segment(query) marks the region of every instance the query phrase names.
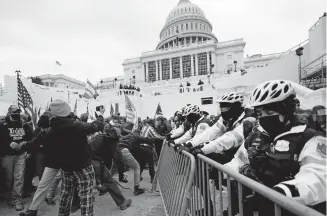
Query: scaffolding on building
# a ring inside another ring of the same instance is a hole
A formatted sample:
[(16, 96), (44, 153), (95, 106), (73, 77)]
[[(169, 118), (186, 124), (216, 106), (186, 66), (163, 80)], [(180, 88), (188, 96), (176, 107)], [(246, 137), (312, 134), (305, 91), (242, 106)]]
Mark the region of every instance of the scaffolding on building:
[(299, 76), (300, 80), (300, 84), (314, 90), (322, 88), (326, 88), (326, 53), (315, 60), (305, 66), (301, 68), (301, 63), (299, 66), (299, 72), (300, 70)]

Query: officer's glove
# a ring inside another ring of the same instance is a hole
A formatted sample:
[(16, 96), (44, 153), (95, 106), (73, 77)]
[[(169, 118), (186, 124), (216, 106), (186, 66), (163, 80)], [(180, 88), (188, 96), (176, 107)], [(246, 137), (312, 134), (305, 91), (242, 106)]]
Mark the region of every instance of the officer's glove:
[(188, 143), (185, 143), (182, 145), (190, 148), (193, 146), (191, 142), (186, 142)]
[(168, 141), (171, 141), (172, 140), (171, 135), (172, 134), (168, 134), (166, 137), (167, 142)]
[(201, 144), (190, 148), (191, 153), (192, 152), (198, 149), (200, 149), (204, 147), (204, 144)]
[(174, 140), (170, 140), (169, 142), (168, 140), (168, 146), (171, 147), (174, 145), (175, 145), (175, 144)]
[(243, 166), (242, 166), (240, 170), (240, 174), (241, 174), (249, 178), (258, 182), (262, 182), (258, 179), (257, 175), (257, 171), (254, 169), (253, 168), (251, 165), (252, 164), (247, 164)]
[(191, 152), (195, 157), (199, 154), (200, 154), (204, 155), (203, 151), (200, 149), (195, 149), (195, 150)]
[(178, 151), (179, 148), (182, 147), (182, 144), (175, 144), (174, 149), (176, 151)]
[(186, 146), (182, 146), (180, 147), (178, 152), (179, 152), (181, 155), (183, 150), (189, 152), (190, 152), (190, 148)]

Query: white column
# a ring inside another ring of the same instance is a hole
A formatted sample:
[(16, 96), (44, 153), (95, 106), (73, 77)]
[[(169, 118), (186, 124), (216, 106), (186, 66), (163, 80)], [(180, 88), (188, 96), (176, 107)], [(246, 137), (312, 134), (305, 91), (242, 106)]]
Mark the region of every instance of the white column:
[(210, 71), (210, 56), (209, 58), (210, 52), (207, 52), (207, 72), (209, 75)]
[(156, 76), (156, 81), (158, 81), (158, 62), (159, 61), (155, 60), (156, 70), (155, 68)]
[(173, 79), (172, 74), (172, 58), (169, 58), (170, 68), (169, 73), (170, 71), (170, 79)]
[(193, 60), (194, 62), (193, 54), (191, 54), (191, 76), (194, 76), (194, 67)]
[(149, 77), (148, 66), (148, 62), (145, 62), (146, 78), (146, 80), (144, 81), (149, 82)]
[(183, 65), (182, 62), (183, 64), (182, 60), (182, 56), (180, 56), (180, 78), (183, 78)]
[[(142, 62), (141, 66), (142, 74), (141, 72), (142, 76), (141, 75), (142, 78), (143, 80), (143, 76), (145, 80), (145, 78), (144, 71), (144, 63)], [(125, 78), (125, 83), (126, 81), (126, 76)], [(144, 79), (144, 83), (145, 81)]]
[(214, 73), (218, 73), (218, 71), (217, 58), (215, 52), (212, 52), (212, 64), (214, 64), (213, 71)]
[(198, 54), (195, 54), (195, 63), (196, 63), (195, 67), (196, 65), (195, 70), (196, 76), (200, 75), (198, 73), (199, 69), (198, 71)]
[(158, 79), (161, 80), (163, 79), (162, 76), (163, 78), (162, 73), (162, 60), (159, 60), (159, 67), (160, 65), (159, 71), (159, 75)]

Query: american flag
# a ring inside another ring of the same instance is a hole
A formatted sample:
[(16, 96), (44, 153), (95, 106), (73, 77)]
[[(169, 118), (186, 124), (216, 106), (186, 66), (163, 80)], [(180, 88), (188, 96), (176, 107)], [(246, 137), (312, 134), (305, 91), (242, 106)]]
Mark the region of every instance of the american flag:
[(126, 112), (126, 121), (134, 124), (133, 131), (138, 128), (138, 122), (137, 113), (134, 105), (131, 101), (127, 95), (125, 95)]
[[(18, 99), (18, 105), (25, 113), (26, 114), (30, 116), (32, 120), (36, 120), (35, 119), (36, 114), (33, 109), (33, 101), (29, 93), (23, 84), (21, 80), (17, 74)], [(36, 124), (37, 123), (33, 121), (34, 127)]]
[(159, 102), (157, 108), (155, 115), (162, 115), (162, 113), (163, 115), (162, 110)]

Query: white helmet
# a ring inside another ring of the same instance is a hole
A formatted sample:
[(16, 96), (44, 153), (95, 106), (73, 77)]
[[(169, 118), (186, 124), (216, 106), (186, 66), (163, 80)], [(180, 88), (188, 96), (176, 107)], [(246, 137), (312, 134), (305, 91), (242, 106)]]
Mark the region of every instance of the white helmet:
[(200, 114), (200, 108), (196, 105), (190, 105), (184, 108), (184, 110), (183, 114), (181, 115), (186, 116), (187, 116), (192, 113), (196, 114)]
[(220, 99), (219, 98), (217, 102), (220, 103), (233, 103), (238, 102), (243, 103), (244, 99), (243, 96), (236, 92), (225, 93)]
[(255, 107), (282, 101), (289, 97), (289, 96), (294, 95), (295, 97), (295, 93), (294, 89), (291, 84), (290, 81), (280, 80), (270, 80), (272, 81), (267, 81), (263, 83), (256, 87), (256, 88), (251, 95), (250, 100), (250, 106)]

